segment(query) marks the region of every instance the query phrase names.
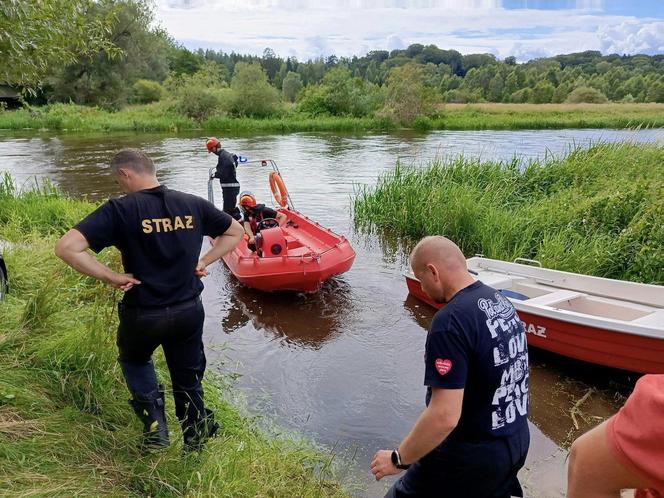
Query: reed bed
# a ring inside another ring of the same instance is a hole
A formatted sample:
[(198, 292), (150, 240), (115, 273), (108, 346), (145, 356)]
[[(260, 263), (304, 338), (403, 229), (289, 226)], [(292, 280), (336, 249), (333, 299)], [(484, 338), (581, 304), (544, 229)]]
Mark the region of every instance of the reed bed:
[(487, 162), (461, 156), (433, 161), (421, 167), (408, 167), (398, 164), (394, 170), (382, 176), (375, 187), (357, 188), (353, 203), (353, 211), (357, 227), (368, 231), (378, 229), (415, 240), (425, 235), (442, 234), (457, 242), (466, 255), (481, 253), (488, 257), (511, 261), (518, 256), (537, 259), (546, 267), (606, 277), (660, 284), (664, 282), (664, 148), (654, 145), (618, 144), (599, 144), (587, 149), (575, 148), (562, 158), (549, 157), (524, 164), (516, 158), (511, 161)]
[[(245, 497), (261, 496), (290, 497), (344, 496), (344, 492), (331, 473), (332, 454), (296, 437), (267, 434), (258, 428), (257, 420), (241, 416), (224, 393), (233, 390), (227, 381), (210, 375), (206, 385), (206, 399), (216, 412), (223, 428), (221, 435), (210, 442), (201, 454), (184, 455), (170, 398), (167, 403), (174, 443), (167, 451), (145, 455), (136, 447), (142, 430), (127, 403), (128, 394), (116, 358), (115, 335), (117, 292), (66, 267), (53, 256), (54, 239), (95, 206), (83, 201), (71, 201), (48, 184), (26, 193), (17, 192), (7, 177), (0, 188), (0, 237), (13, 240), (4, 254), (10, 274), (10, 293), (0, 305), (0, 484), (0, 496), (114, 496), (193, 497), (212, 496)], [(102, 251), (101, 258), (110, 265), (120, 264), (117, 251)], [(163, 358), (157, 354), (158, 375), (163, 384), (169, 385)]]

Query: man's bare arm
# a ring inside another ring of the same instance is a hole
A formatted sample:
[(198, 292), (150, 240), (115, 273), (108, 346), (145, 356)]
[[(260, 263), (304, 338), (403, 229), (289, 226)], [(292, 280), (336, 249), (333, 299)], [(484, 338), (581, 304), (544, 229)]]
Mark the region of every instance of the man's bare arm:
[(241, 240), (244, 233), (244, 228), (234, 219), (228, 229), (221, 235), (215, 238), (213, 247), (204, 254), (200, 259), (195, 271), (195, 274), (200, 277), (208, 275), (205, 269), (208, 265), (218, 260), (226, 254), (234, 249)]
[[(420, 416), (408, 435), (399, 446), (398, 450), (403, 464), (410, 464), (425, 456), (446, 439), (456, 426), (460, 417), (464, 393), (464, 389), (446, 389), (432, 388), (432, 395), (429, 405)], [(374, 457), (370, 468), (377, 481), (386, 476), (397, 474), (400, 470), (395, 467), (391, 460), (391, 450), (379, 450)]]
[(444, 441), (456, 426), (460, 417), (464, 393), (464, 389), (444, 389), (432, 388), (432, 395), (429, 405), (421, 415), (409, 433), (398, 447), (403, 464), (413, 463), (423, 457)]
[(141, 282), (129, 274), (119, 274), (100, 262), (88, 252), (89, 246), (88, 242), (81, 232), (75, 229), (71, 229), (57, 241), (55, 248), (55, 255), (80, 273), (93, 277), (124, 291), (128, 291), (135, 285)]

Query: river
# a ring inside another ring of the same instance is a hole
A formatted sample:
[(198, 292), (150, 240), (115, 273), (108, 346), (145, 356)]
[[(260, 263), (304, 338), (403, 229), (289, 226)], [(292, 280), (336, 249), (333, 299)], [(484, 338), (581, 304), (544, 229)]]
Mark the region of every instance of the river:
[[(271, 158), (277, 162), (298, 210), (350, 239), (357, 253), (353, 268), (314, 295), (263, 294), (240, 286), (220, 263), (205, 280), (204, 300), (207, 314), (205, 332), (210, 368), (225, 373), (236, 373), (240, 404), (253, 414), (265, 414), (264, 421), (309, 436), (335, 454), (352, 495), (378, 497), (394, 479), (375, 484), (368, 470), (371, 457), (378, 448), (393, 448), (411, 427), (424, 405), (423, 356), (426, 329), (434, 312), (408, 296), (402, 275), (408, 244), (386, 236), (365, 235), (353, 229), (350, 197), (358, 186), (374, 184), (379, 174), (393, 168), (397, 160), (417, 168), (433, 157), (462, 154), (487, 160), (519, 158), (523, 162), (550, 154), (559, 156), (574, 146), (586, 146), (590, 143), (624, 141), (664, 143), (663, 129), (630, 131), (600, 130), (482, 131), (374, 134), (307, 133), (221, 137), (223, 147), (252, 159)], [(206, 197), (208, 170), (217, 160), (205, 150), (205, 137), (198, 133), (179, 135), (122, 133), (90, 134), (0, 132), (0, 170), (8, 170), (21, 186), (31, 184), (34, 178), (48, 178), (73, 196), (88, 196), (93, 201), (120, 194), (105, 169), (113, 152), (123, 147), (141, 147), (157, 162), (159, 180), (172, 187)], [(531, 497), (561, 497), (565, 486), (564, 448), (578, 435), (615, 411), (635, 379), (624, 373), (565, 360), (531, 350), (531, 452), (521, 477)], [(256, 165), (241, 165), (238, 174), (244, 190), (252, 190), (260, 201), (270, 203), (266, 169)], [(589, 389), (594, 391), (573, 418), (570, 411)]]

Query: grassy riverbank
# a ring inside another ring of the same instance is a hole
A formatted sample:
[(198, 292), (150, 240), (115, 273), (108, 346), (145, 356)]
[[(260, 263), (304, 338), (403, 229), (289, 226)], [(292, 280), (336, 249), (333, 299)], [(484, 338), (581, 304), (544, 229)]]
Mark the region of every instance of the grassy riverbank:
[[(213, 132), (286, 132), (309, 131), (383, 131), (398, 128), (395, 124), (387, 119), (368, 117), (359, 118), (351, 117), (310, 116), (296, 112), (291, 108), (284, 109), (278, 116), (263, 119), (243, 118), (234, 118), (223, 115), (214, 116), (202, 122), (195, 121), (176, 112), (168, 101), (150, 104), (130, 106), (116, 112), (68, 104), (58, 104), (37, 108), (0, 112), (0, 129), (38, 129), (78, 131), (152, 131), (171, 132), (200, 129)], [(469, 129), (515, 129), (664, 127), (664, 104), (448, 104), (438, 107), (431, 117), (420, 117), (415, 120), (412, 126), (419, 130), (438, 129), (460, 130)]]
[[(10, 293), (0, 305), (0, 484), (0, 496), (227, 496), (238, 497), (343, 496), (343, 492), (330, 476), (331, 455), (319, 453), (302, 443), (262, 433), (253, 420), (241, 416), (221, 395), (222, 379), (207, 380), (206, 397), (224, 427), (221, 435), (210, 442), (202, 454), (183, 456), (171, 398), (166, 399), (174, 443), (168, 451), (145, 456), (135, 446), (142, 430), (127, 403), (128, 394), (117, 362), (114, 341), (117, 292), (67, 268), (52, 255), (55, 238), (93, 208), (88, 202), (67, 200), (51, 187), (18, 196), (7, 180), (0, 190), (0, 237), (13, 243), (4, 252), (10, 274)], [(118, 265), (118, 253), (106, 250), (101, 257), (110, 264)], [(163, 358), (158, 356), (159, 379), (169, 385)]]
[(601, 144), (587, 150), (577, 149), (564, 158), (531, 162), (522, 170), (517, 160), (509, 162), (486, 162), (465, 158), (435, 161), (422, 168), (407, 168), (400, 166), (380, 178), (376, 187), (358, 190), (354, 203), (354, 214), (357, 224), (367, 229), (378, 228), (415, 239), (427, 234), (443, 234), (458, 242), (466, 255), (482, 253), (488, 257), (509, 260), (519, 257), (537, 258), (546, 267), (607, 277), (664, 284), (664, 148), (650, 145)]

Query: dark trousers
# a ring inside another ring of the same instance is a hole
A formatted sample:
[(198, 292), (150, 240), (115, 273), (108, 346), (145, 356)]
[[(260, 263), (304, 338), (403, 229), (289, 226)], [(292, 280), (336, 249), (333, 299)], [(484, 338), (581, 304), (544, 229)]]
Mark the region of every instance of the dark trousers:
[(510, 441), (500, 440), (489, 443), (460, 443), (451, 445), (444, 451), (436, 449), (411, 466), (399, 479), (386, 494), (385, 498), (508, 498), (512, 496), (522, 497), (523, 493), (517, 477), (518, 472), (525, 462), (529, 444), (529, 434), (527, 429)]
[(240, 187), (222, 187), (223, 211), (225, 212), (237, 220), (240, 221), (242, 218), (240, 211), (237, 205), (237, 198), (240, 191)]
[(206, 365), (206, 361), (202, 339), (204, 316), (204, 309), (200, 297), (182, 303), (157, 309), (119, 306), (119, 322), (117, 341), (119, 352), (119, 359), (129, 390), (134, 396), (149, 394), (157, 389), (157, 380), (151, 356), (158, 346), (162, 346), (170, 374), (177, 417), (184, 424), (193, 423), (205, 416), (202, 381)]

